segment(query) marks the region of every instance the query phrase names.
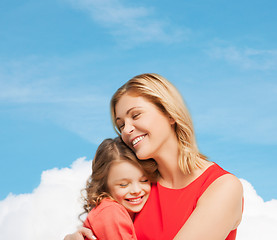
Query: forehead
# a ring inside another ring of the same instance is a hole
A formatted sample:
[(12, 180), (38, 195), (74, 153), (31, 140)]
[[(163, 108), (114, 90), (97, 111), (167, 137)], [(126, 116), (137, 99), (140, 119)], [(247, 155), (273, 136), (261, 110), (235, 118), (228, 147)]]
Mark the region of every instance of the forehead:
[(144, 97), (140, 96), (136, 96), (132, 95), (126, 93), (121, 97), (115, 106), (115, 113), (116, 117), (124, 116), (127, 112), (129, 110), (133, 108), (142, 107), (147, 107), (154, 106), (149, 100)]
[(110, 169), (108, 177), (108, 181), (114, 181), (125, 178), (138, 178), (142, 176), (143, 175), (143, 171), (137, 166), (134, 165), (136, 164), (133, 164), (127, 161), (122, 161), (112, 164), (112, 165)]

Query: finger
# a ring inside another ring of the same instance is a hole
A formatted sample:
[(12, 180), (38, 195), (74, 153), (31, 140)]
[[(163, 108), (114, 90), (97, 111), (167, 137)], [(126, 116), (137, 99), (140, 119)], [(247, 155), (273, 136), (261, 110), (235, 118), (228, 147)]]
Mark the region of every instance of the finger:
[(78, 229), (78, 232), (82, 234), (84, 236), (91, 240), (95, 240), (97, 239), (94, 235), (91, 229), (85, 228), (86, 227), (82, 227)]
[(64, 239), (65, 240), (70, 240), (71, 236), (70, 235), (72, 234), (69, 234), (65, 236)]
[(78, 232), (74, 232), (76, 233), (66, 235), (64, 239), (65, 240), (84, 240), (84, 238), (82, 234)]

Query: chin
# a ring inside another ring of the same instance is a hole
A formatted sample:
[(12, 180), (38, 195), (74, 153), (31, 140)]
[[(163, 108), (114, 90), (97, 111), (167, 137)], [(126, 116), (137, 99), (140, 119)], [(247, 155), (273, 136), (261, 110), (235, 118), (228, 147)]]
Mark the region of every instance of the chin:
[(136, 154), (136, 155), (139, 160), (146, 160), (152, 157), (148, 154), (142, 153), (141, 153), (138, 151), (134, 153)]

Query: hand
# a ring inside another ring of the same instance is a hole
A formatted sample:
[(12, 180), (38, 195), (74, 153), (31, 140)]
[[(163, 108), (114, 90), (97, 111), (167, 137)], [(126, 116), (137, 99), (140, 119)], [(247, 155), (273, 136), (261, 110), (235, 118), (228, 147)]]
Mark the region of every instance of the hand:
[(97, 238), (95, 237), (90, 229), (84, 227), (80, 227), (75, 233), (66, 235), (64, 239), (65, 240), (84, 240), (84, 236), (85, 237), (91, 240), (96, 240)]

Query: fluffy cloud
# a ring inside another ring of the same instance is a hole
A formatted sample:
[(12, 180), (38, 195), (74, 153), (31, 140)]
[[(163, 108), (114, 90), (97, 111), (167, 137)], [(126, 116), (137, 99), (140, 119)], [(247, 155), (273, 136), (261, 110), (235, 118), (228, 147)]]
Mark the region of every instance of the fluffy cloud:
[(245, 180), (241, 179), (244, 189), (244, 198), (245, 196), (244, 211), (243, 218), (240, 226), (238, 230), (238, 240), (246, 240), (248, 239), (257, 240), (261, 239), (268, 240), (274, 239), (277, 235), (277, 228), (276, 230), (277, 222), (277, 199), (272, 199), (271, 201), (265, 202), (263, 200), (260, 196), (258, 196), (255, 190), (251, 184)]
[[(61, 240), (66, 234), (74, 231), (82, 223), (78, 220), (78, 216), (82, 211), (82, 206), (80, 198), (80, 191), (85, 185), (86, 180), (90, 173), (91, 161), (86, 161), (84, 157), (75, 161), (70, 168), (54, 169), (43, 172), (40, 185), (30, 194), (14, 195), (10, 195), (0, 203), (0, 239), (9, 240), (19, 238), (22, 240), (33, 240), (37, 239), (44, 240)], [(245, 180), (240, 179), (244, 187), (245, 199), (245, 208), (242, 222), (239, 228), (237, 240), (244, 240), (250, 239), (254, 240), (263, 239), (268, 240), (273, 239), (277, 234), (276, 226), (277, 224), (277, 200), (272, 200), (265, 203), (262, 198), (258, 196), (251, 184)]]
[(15, 195), (10, 195), (4, 200), (0, 202), (0, 239), (4, 239), (9, 240), (13, 239), (32, 240), (38, 239), (43, 240), (61, 240), (68, 233), (75, 231), (81, 223), (78, 219), (78, 216), (82, 211), (80, 195), (80, 191), (85, 185), (86, 180), (90, 173), (91, 165), (90, 161), (86, 161), (83, 157), (74, 162), (70, 168), (58, 169), (54, 169), (43, 172), (40, 185), (30, 194)]

